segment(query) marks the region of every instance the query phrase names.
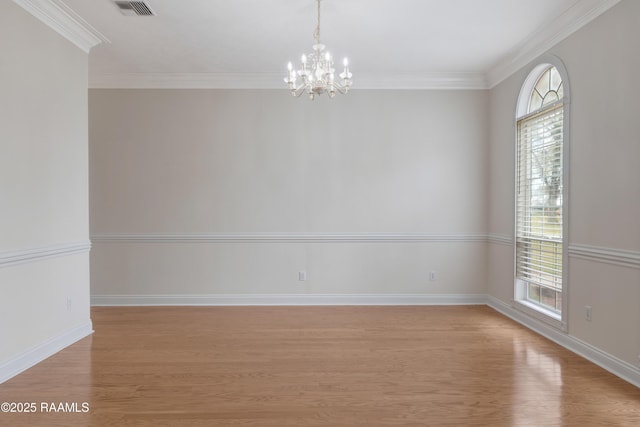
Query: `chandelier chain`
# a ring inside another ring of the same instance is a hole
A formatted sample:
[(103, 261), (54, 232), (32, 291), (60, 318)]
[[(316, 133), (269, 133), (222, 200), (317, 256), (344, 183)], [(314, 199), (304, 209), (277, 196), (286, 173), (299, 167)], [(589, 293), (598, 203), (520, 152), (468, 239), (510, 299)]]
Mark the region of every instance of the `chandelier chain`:
[(314, 33), (314, 40), (315, 38), (317, 44), (320, 44), (320, 1), (322, 0), (317, 0), (317, 25), (316, 29)]

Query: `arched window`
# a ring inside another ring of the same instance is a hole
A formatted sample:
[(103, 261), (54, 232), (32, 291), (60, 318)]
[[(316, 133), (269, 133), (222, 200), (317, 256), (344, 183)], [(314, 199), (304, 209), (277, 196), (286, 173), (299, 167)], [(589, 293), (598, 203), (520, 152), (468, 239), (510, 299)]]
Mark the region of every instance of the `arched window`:
[(516, 174), (515, 178), (516, 198), (515, 233), (516, 237), (515, 258), (515, 298), (521, 307), (550, 322), (564, 325), (563, 314), (566, 301), (566, 246), (565, 242), (566, 228), (566, 122), (568, 110), (568, 91), (564, 69), (559, 61), (554, 60), (555, 64), (545, 63), (534, 68), (522, 87), (517, 109)]

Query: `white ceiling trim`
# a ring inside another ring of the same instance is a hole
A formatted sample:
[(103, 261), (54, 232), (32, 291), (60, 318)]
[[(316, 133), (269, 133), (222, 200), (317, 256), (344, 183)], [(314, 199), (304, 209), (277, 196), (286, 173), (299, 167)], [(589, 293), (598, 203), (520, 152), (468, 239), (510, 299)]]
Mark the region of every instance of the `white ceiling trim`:
[(107, 38), (70, 9), (63, 3), (57, 0), (12, 0), (17, 4), (58, 33), (70, 41), (88, 54), (91, 48), (103, 42), (110, 42)]
[[(618, 3), (621, 0), (583, 0), (575, 5), (545, 27), (522, 42), (486, 73), (401, 73), (379, 74), (355, 73), (354, 89), (448, 89), (491, 89), (563, 40)], [(272, 73), (115, 73), (89, 76), (89, 86), (93, 88), (200, 88), (223, 89), (286, 89), (282, 81), (283, 75)], [(53, 0), (13, 0), (17, 2), (51, 1)]]
[(362, 73), (355, 76), (354, 81), (354, 89), (393, 89), (408, 90), (451, 89), (455, 90), (462, 89), (487, 89), (487, 86), (484, 74), (480, 73), (450, 73), (404, 73), (372, 74)]
[[(89, 75), (89, 88), (141, 88), (145, 89), (154, 88), (180, 88), (227, 89), (261, 89), (286, 88), (282, 75), (271, 73), (116, 73), (112, 74)], [(277, 84), (282, 81), (282, 85)]]
[(494, 87), (563, 40), (617, 4), (621, 0), (583, 0), (572, 7), (540, 31), (534, 34), (522, 42), (487, 72), (486, 78), (489, 89)]
[[(621, 0), (581, 0), (556, 19), (521, 43), (485, 73), (408, 73), (368, 74), (364, 72), (355, 72), (354, 89), (491, 89), (570, 35), (618, 3)], [(278, 73), (119, 73), (96, 75), (89, 74), (89, 84), (90, 88), (204, 88), (227, 89), (281, 89), (285, 86), (282, 82), (283, 76)], [(68, 7), (60, 0), (12, 0), (87, 53), (96, 45), (109, 40)]]
[[(89, 77), (89, 88), (202, 88), (215, 89), (286, 89), (286, 85), (283, 81), (285, 72), (277, 74), (273, 73), (122, 73), (97, 75)], [(487, 85), (483, 74), (479, 73), (399, 73), (380, 75), (360, 73), (355, 77), (354, 89), (486, 89)]]

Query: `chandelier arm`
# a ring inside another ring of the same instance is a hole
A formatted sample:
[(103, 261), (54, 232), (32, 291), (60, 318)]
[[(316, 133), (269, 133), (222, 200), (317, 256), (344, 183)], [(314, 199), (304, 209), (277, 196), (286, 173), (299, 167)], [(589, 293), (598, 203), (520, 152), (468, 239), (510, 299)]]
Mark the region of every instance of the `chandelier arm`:
[(341, 94), (344, 95), (348, 92), (348, 87), (340, 84), (338, 83), (334, 83), (333, 86), (334, 89)]
[(305, 90), (307, 86), (308, 85), (303, 84), (299, 86), (298, 87), (291, 90), (292, 95), (296, 97), (300, 97), (304, 92), (305, 94)]

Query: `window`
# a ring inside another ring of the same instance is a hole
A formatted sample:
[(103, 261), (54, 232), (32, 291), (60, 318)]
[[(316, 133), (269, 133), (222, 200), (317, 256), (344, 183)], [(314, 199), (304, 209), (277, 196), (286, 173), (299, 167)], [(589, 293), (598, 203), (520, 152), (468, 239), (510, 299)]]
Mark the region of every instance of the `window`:
[(516, 244), (515, 249), (515, 296), (520, 305), (553, 322), (561, 322), (564, 303), (566, 246), (564, 240), (566, 227), (565, 158), (565, 114), (567, 110), (566, 85), (557, 67), (550, 63), (535, 68), (523, 86), (518, 105), (517, 123), (515, 225)]

